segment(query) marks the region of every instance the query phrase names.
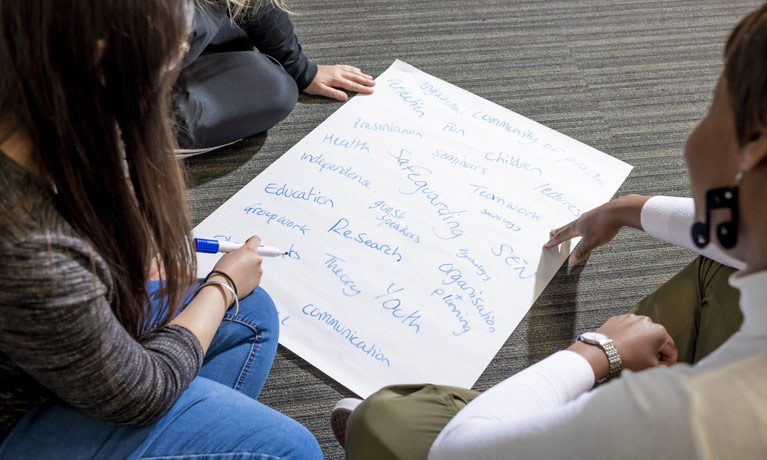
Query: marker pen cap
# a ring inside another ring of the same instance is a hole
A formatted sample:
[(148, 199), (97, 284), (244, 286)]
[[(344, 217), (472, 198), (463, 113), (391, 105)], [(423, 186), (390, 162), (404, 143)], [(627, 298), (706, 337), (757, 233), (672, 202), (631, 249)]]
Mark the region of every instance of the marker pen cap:
[(219, 241), (215, 240), (195, 238), (194, 240), (195, 244), (196, 251), (199, 252), (216, 254), (219, 250)]

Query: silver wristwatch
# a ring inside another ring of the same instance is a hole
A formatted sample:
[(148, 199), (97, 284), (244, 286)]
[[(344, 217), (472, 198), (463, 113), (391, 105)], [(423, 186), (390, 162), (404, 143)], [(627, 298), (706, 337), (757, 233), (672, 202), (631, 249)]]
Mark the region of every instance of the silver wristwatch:
[(599, 346), (604, 351), (607, 356), (609, 364), (609, 369), (608, 374), (601, 378), (596, 383), (597, 385), (601, 384), (619, 375), (622, 368), (622, 362), (619, 354), (614, 344), (613, 340), (604, 334), (596, 332), (585, 332), (578, 337), (579, 340), (588, 344)]

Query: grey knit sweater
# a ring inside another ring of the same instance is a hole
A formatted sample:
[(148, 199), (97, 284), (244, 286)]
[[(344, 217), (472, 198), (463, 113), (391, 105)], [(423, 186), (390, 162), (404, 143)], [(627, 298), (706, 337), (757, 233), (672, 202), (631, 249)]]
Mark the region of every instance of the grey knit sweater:
[(199, 342), (191, 332), (181, 326), (165, 326), (145, 334), (136, 342), (116, 319), (111, 310), (112, 280), (105, 261), (70, 226), (56, 210), (50, 198), (29, 173), (0, 152), (0, 439), (4, 438), (23, 414), (32, 408), (50, 401), (61, 400), (90, 415), (114, 424), (139, 425), (157, 420), (172, 406), (197, 373), (202, 363), (203, 353)]

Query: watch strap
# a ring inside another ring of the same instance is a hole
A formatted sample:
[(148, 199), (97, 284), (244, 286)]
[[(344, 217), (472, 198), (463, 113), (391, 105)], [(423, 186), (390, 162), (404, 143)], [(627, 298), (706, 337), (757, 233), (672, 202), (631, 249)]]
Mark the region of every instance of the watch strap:
[(609, 367), (608, 373), (597, 381), (596, 384), (599, 385), (606, 382), (619, 375), (622, 369), (622, 361), (615, 345), (611, 338), (599, 345), (608, 357)]

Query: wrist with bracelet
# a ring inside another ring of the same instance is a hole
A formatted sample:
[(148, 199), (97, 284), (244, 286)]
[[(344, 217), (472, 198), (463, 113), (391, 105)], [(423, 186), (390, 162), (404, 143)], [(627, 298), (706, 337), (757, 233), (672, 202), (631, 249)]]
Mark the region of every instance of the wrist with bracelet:
[[(212, 270), (205, 278), (195, 291), (192, 297), (194, 298), (202, 289), (208, 286), (217, 286), (232, 293), (234, 299), (233, 303), (227, 305), (226, 311), (230, 311), (233, 305), (235, 308), (234, 316), (238, 315), (239, 305), (238, 293), (236, 285), (231, 277), (227, 274), (219, 270)], [(211, 276), (215, 275), (221, 275), (227, 282), (227, 283), (220, 281), (210, 280)], [(225, 295), (225, 301), (227, 300)]]

